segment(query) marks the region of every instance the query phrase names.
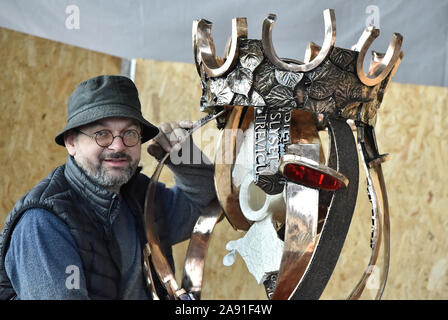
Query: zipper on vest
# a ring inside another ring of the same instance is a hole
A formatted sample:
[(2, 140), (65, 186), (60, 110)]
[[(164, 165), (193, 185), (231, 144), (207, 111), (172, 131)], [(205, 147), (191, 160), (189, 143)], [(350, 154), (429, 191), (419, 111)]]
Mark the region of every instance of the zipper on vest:
[(122, 297), (122, 267), (120, 259), (121, 255), (119, 245), (116, 239), (112, 237), (113, 232), (112, 229), (111, 217), (112, 211), (118, 195), (114, 193), (112, 196), (112, 200), (108, 211), (106, 229), (107, 227), (106, 237), (107, 243), (107, 249), (112, 260), (114, 264), (118, 271), (118, 280), (116, 284), (117, 286), (117, 297)]
[(112, 225), (110, 219), (111, 221), (111, 214), (115, 201), (117, 197), (117, 194), (114, 193), (112, 197), (112, 200), (108, 211), (107, 218), (107, 223), (105, 227), (106, 228), (105, 232), (106, 240), (111, 240), (112, 236)]

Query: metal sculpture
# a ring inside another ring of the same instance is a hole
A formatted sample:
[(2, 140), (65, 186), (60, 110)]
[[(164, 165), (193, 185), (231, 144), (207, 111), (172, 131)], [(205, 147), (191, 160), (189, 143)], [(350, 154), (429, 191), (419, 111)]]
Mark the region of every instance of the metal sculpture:
[[(373, 207), (372, 214), (371, 258), (364, 274), (348, 299), (359, 299), (375, 268), (381, 267), (381, 280), (375, 298), (380, 299), (386, 283), (389, 264), (389, 216), (386, 189), (381, 165), (388, 157), (379, 153), (374, 130), (377, 114), (385, 92), (403, 57), (401, 50), (402, 36), (396, 32), (385, 54), (373, 52), (369, 71), (366, 75), (363, 69), (364, 58), (372, 42), (379, 34), (379, 29), (368, 27), (351, 50), (335, 47), (336, 25), (334, 11), (328, 8), (324, 12), (325, 36), (322, 47), (310, 42), (303, 61), (279, 58), (274, 51), (271, 34), (276, 16), (271, 14), (263, 21), (262, 40), (247, 39), (247, 25), (245, 17), (232, 20), (232, 35), (227, 45), (224, 58), (216, 57), (211, 31), (212, 23), (203, 19), (193, 22), (193, 47), (196, 66), (202, 85), (201, 110), (208, 113), (206, 120), (216, 119), (218, 127), (224, 130), (216, 149), (216, 159), (231, 159), (227, 162), (215, 161), (215, 179), (219, 205), (215, 202), (200, 218), (193, 233), (186, 259), (181, 291), (172, 281), (173, 277), (166, 274), (166, 262), (159, 263), (157, 247), (151, 250), (154, 264), (173, 299), (200, 298), (204, 263), (210, 235), (222, 213), (236, 230), (247, 231), (243, 238), (229, 242), (226, 247), (230, 252), (224, 259), (224, 264), (231, 265), (237, 252), (242, 256), (249, 270), (260, 284), (264, 283), (268, 299), (319, 299), (335, 267), (347, 234), (356, 202), (358, 187), (358, 149), (367, 175), (368, 193)], [(319, 131), (328, 131), (328, 158), (325, 159)], [(149, 228), (148, 239), (154, 239), (155, 230)], [(149, 216), (152, 201), (147, 199)], [(157, 169), (152, 183), (159, 178)], [(237, 135), (242, 136), (241, 143), (237, 143)], [(357, 131), (357, 142), (352, 132)], [(199, 121), (196, 128), (205, 122)]]

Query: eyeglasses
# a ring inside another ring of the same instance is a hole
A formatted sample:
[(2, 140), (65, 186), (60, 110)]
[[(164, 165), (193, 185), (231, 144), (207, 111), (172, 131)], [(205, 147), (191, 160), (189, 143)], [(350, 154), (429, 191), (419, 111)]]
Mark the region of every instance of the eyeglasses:
[(92, 136), (81, 131), (76, 129), (76, 131), (81, 133), (95, 140), (97, 144), (101, 147), (109, 147), (113, 142), (116, 137), (121, 137), (123, 144), (127, 147), (132, 147), (138, 144), (141, 140), (141, 136), (137, 130), (131, 129), (132, 130), (127, 130), (122, 133), (122, 135), (113, 136), (112, 132), (108, 130), (101, 130), (97, 132)]

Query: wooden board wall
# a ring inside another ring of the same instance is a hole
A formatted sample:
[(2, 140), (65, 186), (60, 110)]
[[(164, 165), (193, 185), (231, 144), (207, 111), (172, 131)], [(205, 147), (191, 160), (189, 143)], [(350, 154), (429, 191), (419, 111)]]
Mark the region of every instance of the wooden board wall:
[(67, 154), (66, 149), (54, 143), (54, 137), (65, 125), (66, 120), (67, 99), (75, 87), (81, 82), (91, 77), (103, 74), (120, 74), (121, 59), (107, 55), (0, 28), (0, 63), (1, 67), (0, 90), (0, 123), (2, 130), (0, 137), (0, 170), (1, 174), (0, 189), (0, 226), (3, 227), (4, 220), (16, 201), (56, 167), (66, 161)]

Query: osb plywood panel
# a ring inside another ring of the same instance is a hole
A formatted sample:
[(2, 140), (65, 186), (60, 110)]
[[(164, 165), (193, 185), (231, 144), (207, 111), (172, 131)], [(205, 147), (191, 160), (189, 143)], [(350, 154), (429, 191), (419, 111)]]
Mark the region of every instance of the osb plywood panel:
[(0, 79), (0, 122), (2, 130), (0, 137), (0, 170), (1, 174), (0, 191), (0, 225), (2, 229), (4, 220), (16, 201), (57, 166), (65, 162), (67, 156), (66, 149), (55, 144), (53, 138), (65, 126), (67, 100), (73, 89), (81, 82), (91, 77), (103, 74), (119, 74), (121, 59), (44, 39), (0, 28), (0, 64), (2, 68), (2, 75)]
[[(380, 108), (376, 131), (380, 152), (390, 154), (390, 160), (383, 165), (388, 192), (391, 218), (391, 261), (388, 281), (383, 299), (448, 299), (448, 239), (447, 235), (448, 219), (445, 213), (448, 202), (447, 172), (448, 152), (445, 145), (448, 141), (448, 88), (419, 86), (392, 83)], [(195, 120), (204, 115), (199, 110), (200, 88), (199, 79), (193, 64), (139, 60), (137, 64), (136, 84), (139, 89), (145, 116), (156, 123), (185, 119)], [(222, 266), (222, 258), (226, 253), (225, 244), (229, 241), (240, 237), (244, 234), (233, 230), (224, 219), (216, 227), (211, 240), (204, 278), (203, 299), (265, 299), (264, 287), (258, 285), (240, 257), (231, 268)], [(345, 299), (361, 277), (370, 256), (370, 245), (371, 207), (366, 194), (365, 173), (360, 165), (361, 178), (357, 204), (346, 242), (333, 274), (321, 299)], [(182, 267), (188, 242), (175, 246), (176, 272), (180, 282)], [(144, 157), (145, 172), (150, 175), (156, 164), (148, 157)], [(172, 178), (166, 168), (160, 180), (172, 185)], [(371, 298), (371, 291), (366, 290), (364, 298)]]
[(448, 149), (446, 145), (448, 141), (448, 88), (427, 87), (408, 85), (394, 85), (386, 96), (378, 125), (378, 138), (382, 152), (391, 153), (391, 160), (384, 165), (385, 176), (388, 182), (389, 197), (391, 216), (391, 246), (392, 250), (390, 278), (384, 299), (448, 299), (448, 236), (448, 218), (445, 211), (448, 204), (448, 173), (447, 169), (448, 157)]
[[(192, 64), (164, 62), (151, 60), (137, 59), (136, 64), (135, 83), (138, 89), (141, 103), (143, 116), (149, 121), (157, 125), (163, 122), (170, 122), (182, 120), (189, 120), (194, 121), (205, 115), (199, 111), (198, 102), (198, 98), (202, 92), (197, 81), (197, 74)], [(152, 157), (146, 153), (146, 144), (143, 151), (141, 163), (143, 167), (143, 173), (151, 176), (157, 164)], [(162, 172), (160, 180), (164, 182), (169, 186), (173, 186), (174, 182), (171, 172), (166, 168)], [(199, 135), (195, 134), (194, 139)], [(197, 143), (201, 143), (200, 139)]]

